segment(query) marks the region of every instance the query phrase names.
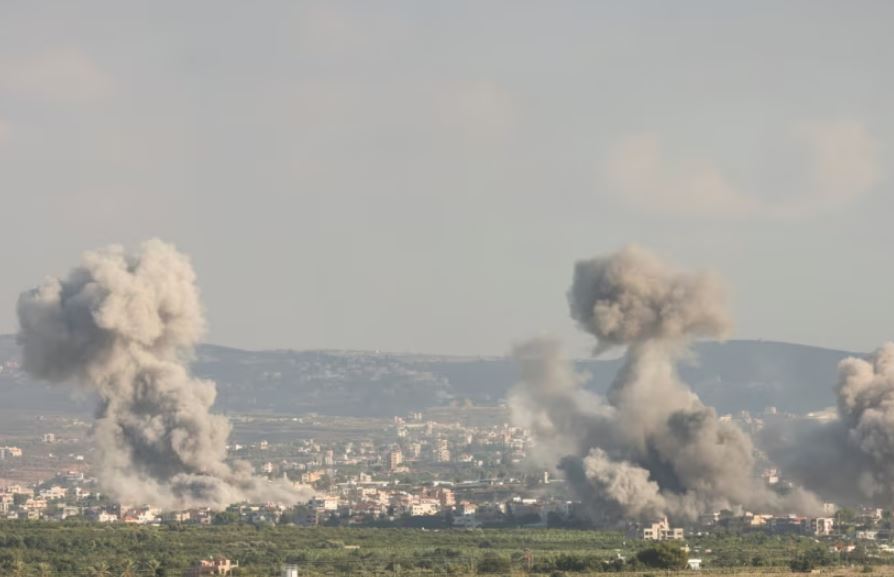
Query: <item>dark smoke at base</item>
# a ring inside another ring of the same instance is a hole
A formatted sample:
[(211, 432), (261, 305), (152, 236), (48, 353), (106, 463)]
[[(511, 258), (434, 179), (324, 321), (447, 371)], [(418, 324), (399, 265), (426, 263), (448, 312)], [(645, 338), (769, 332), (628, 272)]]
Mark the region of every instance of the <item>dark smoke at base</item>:
[(795, 423), (783, 422), (767, 429), (761, 439), (770, 457), (782, 467), (785, 473), (826, 499), (847, 505), (870, 504), (889, 507), (894, 500), (894, 343), (886, 343), (866, 359), (852, 357), (845, 359), (839, 364), (838, 402), (836, 418), (825, 422), (805, 418)]
[(531, 430), (538, 445), (532, 456), (544, 464), (562, 469), (569, 483), (595, 519), (672, 517), (692, 519), (705, 512), (742, 507), (750, 510), (811, 512), (820, 508), (819, 501), (801, 490), (783, 496), (767, 488), (754, 474), (754, 451), (750, 438), (731, 423), (719, 420), (712, 407), (706, 407), (678, 376), (675, 365), (695, 337), (722, 337), (730, 327), (722, 287), (712, 276), (675, 271), (641, 248), (629, 247), (611, 256), (578, 262), (569, 295), (570, 313), (579, 326), (597, 338), (597, 352), (616, 346), (627, 346), (627, 358), (604, 400), (587, 391), (555, 341), (537, 340), (518, 346), (513, 353), (521, 366), (521, 380), (509, 397), (515, 423)]
[(231, 428), (225, 417), (209, 413), (217, 392), (214, 382), (191, 377), (186, 366), (205, 327), (194, 272), (187, 257), (159, 240), (145, 242), (138, 252), (129, 255), (118, 246), (84, 254), (82, 263), (63, 280), (52, 278), (20, 296), (17, 307), (24, 368), (35, 377), (54, 382), (75, 383), (95, 391), (101, 399), (93, 434), (99, 452), (98, 475), (102, 488), (119, 501), (130, 504), (147, 504), (166, 509), (205, 507), (220, 509), (240, 501), (294, 503), (307, 499), (312, 492), (253, 476), (247, 462), (226, 463), (226, 442)]

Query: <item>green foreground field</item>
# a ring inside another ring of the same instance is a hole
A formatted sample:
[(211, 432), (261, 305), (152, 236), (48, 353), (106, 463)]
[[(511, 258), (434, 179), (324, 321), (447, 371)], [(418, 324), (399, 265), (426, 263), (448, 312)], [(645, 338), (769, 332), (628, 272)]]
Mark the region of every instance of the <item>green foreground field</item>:
[[(0, 522), (0, 575), (47, 577), (51, 575), (80, 575), (92, 577), (178, 576), (196, 560), (220, 555), (239, 562), (240, 577), (279, 575), (281, 563), (297, 563), (301, 575), (418, 575), (517, 574), (530, 573), (552, 575), (605, 572), (633, 574), (663, 573), (637, 562), (637, 553), (650, 545), (617, 532), (547, 529), (442, 530), (345, 528), (233, 525), (202, 527), (183, 525), (154, 527), (88, 524)], [(868, 572), (880, 575), (894, 574), (884, 558), (862, 548), (847, 555), (829, 554), (833, 541), (822, 542), (802, 536), (774, 536), (756, 533), (743, 535), (721, 535), (687, 538), (688, 557), (703, 559), (701, 575), (720, 574), (727, 575), (790, 572), (790, 561), (812, 555), (811, 567), (828, 574), (845, 575)]]

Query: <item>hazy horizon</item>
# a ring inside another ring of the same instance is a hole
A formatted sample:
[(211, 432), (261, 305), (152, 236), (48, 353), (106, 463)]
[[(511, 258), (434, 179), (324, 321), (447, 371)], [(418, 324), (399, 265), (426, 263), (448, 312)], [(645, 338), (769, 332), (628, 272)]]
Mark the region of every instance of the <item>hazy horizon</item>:
[(65, 275), (82, 252), (118, 242), (131, 249), (147, 238), (162, 238), (192, 258), (208, 319), (206, 342), (251, 349), (343, 349), (505, 356), (514, 342), (549, 333), (567, 341), (574, 355), (586, 355), (593, 347), (569, 319), (566, 297), (574, 262), (636, 242), (683, 268), (715, 271), (732, 290), (733, 338), (762, 339), (870, 352), (894, 335), (894, 308), (888, 305), (894, 278), (884, 247), (894, 242), (889, 172), (894, 116), (889, 109), (894, 81), (888, 71), (894, 52), (891, 3), (757, 2), (734, 4), (689, 1), (549, 4), (472, 3), (211, 3), (131, 5), (109, 2), (6, 3), (0, 9), (0, 176), (4, 193), (0, 254), (7, 265), (0, 280), (0, 333), (15, 333), (17, 295), (48, 275)]

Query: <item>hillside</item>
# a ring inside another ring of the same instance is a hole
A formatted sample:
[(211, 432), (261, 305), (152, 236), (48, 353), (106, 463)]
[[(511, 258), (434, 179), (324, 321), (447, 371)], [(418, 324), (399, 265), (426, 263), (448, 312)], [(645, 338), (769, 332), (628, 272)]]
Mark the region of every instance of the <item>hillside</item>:
[[(512, 359), (496, 357), (478, 358), (343, 351), (248, 351), (212, 345), (200, 346), (193, 367), (196, 374), (218, 382), (217, 410), (227, 412), (317, 413), (358, 416), (390, 416), (442, 405), (465, 403), (491, 405), (500, 403), (518, 376)], [(720, 412), (759, 411), (772, 404), (780, 410), (802, 413), (834, 404), (833, 389), (838, 361), (852, 353), (784, 343), (756, 341), (731, 341), (724, 343), (700, 343), (695, 347), (696, 361), (681, 366), (681, 374), (707, 403), (717, 407)], [(26, 411), (65, 412), (91, 412), (94, 401), (84, 394), (72, 394), (68, 388), (36, 383), (17, 369), (18, 348), (13, 336), (0, 336), (0, 360), (7, 361), (0, 376), (0, 407)], [(618, 360), (580, 360), (577, 367), (590, 375), (588, 387), (599, 392), (606, 390), (622, 361)]]

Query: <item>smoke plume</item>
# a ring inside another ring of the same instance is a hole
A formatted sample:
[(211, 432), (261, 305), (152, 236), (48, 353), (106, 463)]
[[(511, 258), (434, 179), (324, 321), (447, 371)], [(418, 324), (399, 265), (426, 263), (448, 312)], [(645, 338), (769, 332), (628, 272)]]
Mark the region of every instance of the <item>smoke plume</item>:
[(807, 509), (818, 505), (810, 496), (798, 492), (783, 498), (755, 479), (753, 449), (750, 438), (730, 422), (719, 420), (713, 408), (705, 406), (678, 375), (675, 366), (694, 337), (723, 337), (730, 328), (722, 285), (713, 276), (676, 271), (645, 250), (632, 246), (607, 257), (577, 262), (568, 296), (571, 315), (580, 328), (596, 337), (596, 352), (619, 346), (627, 346), (626, 360), (604, 399), (582, 388), (583, 377), (575, 374), (556, 342), (540, 340), (517, 346), (514, 353), (521, 365), (521, 381), (510, 396), (515, 422), (530, 429), (539, 443), (534, 456), (559, 465), (571, 485), (596, 519), (607, 520), (619, 517), (653, 518), (665, 514), (689, 520), (704, 512), (739, 507), (762, 510)]
[(894, 499), (894, 343), (888, 342), (866, 359), (852, 357), (842, 360), (839, 365), (839, 382), (837, 388), (837, 418), (824, 422), (807, 418), (795, 424), (781, 423), (763, 436), (770, 455), (782, 468), (784, 472), (826, 499), (852, 505), (868, 501), (880, 506), (889, 506)]
[(274, 483), (252, 476), (248, 463), (227, 464), (226, 442), (231, 428), (225, 417), (209, 413), (216, 394), (215, 383), (190, 376), (187, 365), (194, 346), (205, 328), (194, 272), (187, 257), (159, 240), (145, 242), (133, 255), (116, 246), (85, 254), (81, 265), (73, 269), (65, 279), (52, 278), (20, 296), (17, 306), (24, 367), (34, 377), (55, 382), (77, 383), (97, 393), (100, 399), (93, 436), (99, 451), (98, 474), (102, 487), (119, 501), (131, 504), (150, 504), (167, 510), (200, 507), (222, 508), (240, 501), (293, 503), (308, 496), (284, 483)]

